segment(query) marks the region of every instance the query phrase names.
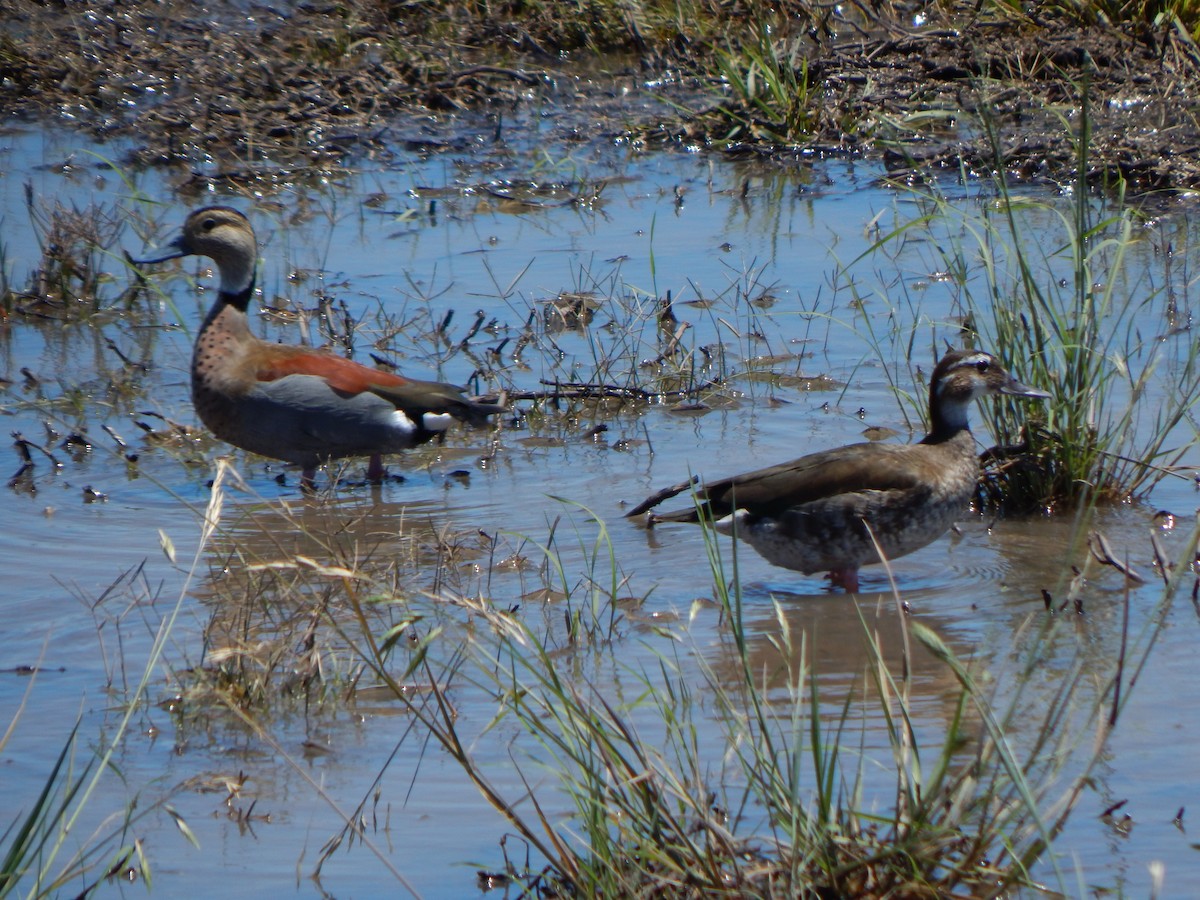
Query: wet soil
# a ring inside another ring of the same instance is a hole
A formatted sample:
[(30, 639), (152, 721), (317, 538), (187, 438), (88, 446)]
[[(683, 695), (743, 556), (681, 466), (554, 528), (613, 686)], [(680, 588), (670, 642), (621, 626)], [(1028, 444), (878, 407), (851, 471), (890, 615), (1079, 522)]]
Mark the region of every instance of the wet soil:
[(941, 11), (896, 7), (846, 19), (838, 12), (782, 3), (790, 44), (804, 62), (811, 100), (805, 133), (784, 135), (735, 98), (713, 68), (714, 55), (737, 46), (748, 12), (738, 3), (711, 4), (712, 21), (687, 31), (684, 24), (654, 31), (632, 20), (620, 28), (595, 15), (581, 24), (549, 15), (493, 18), (470, 4), (298, 4), (288, 9), (234, 3), (203, 12), (191, 4), (107, 2), (80, 7), (17, 1), (0, 11), (0, 114), (64, 119), (103, 138), (130, 138), (137, 147), (122, 164), (191, 167), (180, 188), (215, 179), (240, 185), (353, 163), (356, 158), (405, 151), (461, 150), (462, 135), (439, 125), (449, 113), (484, 112), (498, 141), (515, 113), (552, 106), (562, 140), (612, 139), (672, 143), (790, 163), (799, 155), (882, 155), (893, 173), (907, 175), (943, 169), (983, 172), (1003, 168), (1013, 176), (1039, 181), (1112, 183), (1120, 175), (1137, 191), (1200, 188), (1200, 128), (1196, 120), (1200, 54), (1191, 39), (1175, 28), (1088, 26), (1067, 20), (955, 8)]

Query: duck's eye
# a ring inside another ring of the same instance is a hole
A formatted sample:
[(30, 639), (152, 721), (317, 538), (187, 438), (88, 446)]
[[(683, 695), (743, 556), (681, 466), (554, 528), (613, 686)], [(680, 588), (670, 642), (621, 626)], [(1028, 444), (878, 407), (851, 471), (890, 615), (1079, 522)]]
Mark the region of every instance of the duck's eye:
[(990, 367), (990, 360), (982, 359), (975, 363), (975, 367), (980, 373), (984, 373), (988, 371)]
[(201, 223), (201, 228), (207, 232), (213, 230), (217, 225), (216, 219), (210, 217), (204, 219)]

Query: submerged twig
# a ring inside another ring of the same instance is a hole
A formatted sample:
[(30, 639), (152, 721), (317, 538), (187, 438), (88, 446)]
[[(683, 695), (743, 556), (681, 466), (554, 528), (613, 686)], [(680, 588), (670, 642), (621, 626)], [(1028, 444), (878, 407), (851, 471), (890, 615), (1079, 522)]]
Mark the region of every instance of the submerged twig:
[(694, 476), (687, 481), (659, 490), (625, 513), (625, 518), (631, 518), (639, 515), (656, 506), (663, 501), (671, 498), (687, 490), (699, 482), (699, 476)]
[(510, 391), (508, 395), (510, 400), (547, 400), (613, 398), (632, 399), (649, 403), (666, 398), (688, 398), (696, 396), (705, 390), (722, 387), (719, 382), (707, 381), (692, 388), (671, 390), (650, 390), (638, 387), (603, 383), (569, 382), (564, 383), (544, 379), (539, 382), (554, 390), (536, 391)]
[(1112, 567), (1130, 579), (1143, 584), (1145, 579), (1138, 573), (1125, 561), (1120, 560), (1115, 557), (1107, 540), (1099, 531), (1092, 530), (1088, 536), (1088, 547), (1093, 558), (1098, 562)]
[(1169, 584), (1172, 571), (1174, 565), (1171, 561), (1157, 534), (1152, 532), (1150, 537), (1155, 563), (1159, 569), (1162, 578), (1165, 584)]
[(15, 431), (11, 433), (14, 440), (14, 445), (22, 457), (25, 464), (33, 465), (32, 457), (29, 452), (30, 448), (36, 449), (44, 455), (56, 469), (62, 468), (62, 464), (53, 453), (41, 445), (24, 437), (21, 432)]

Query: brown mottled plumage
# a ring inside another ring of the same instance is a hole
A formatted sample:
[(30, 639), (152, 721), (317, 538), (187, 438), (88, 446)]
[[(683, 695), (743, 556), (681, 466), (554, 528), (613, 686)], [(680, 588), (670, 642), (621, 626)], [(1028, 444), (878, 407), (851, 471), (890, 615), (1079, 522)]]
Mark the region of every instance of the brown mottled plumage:
[[(917, 444), (860, 443), (815, 453), (786, 463), (702, 485), (696, 490), (697, 504), (716, 529), (742, 539), (773, 564), (810, 574), (826, 570), (834, 584), (853, 592), (858, 589), (858, 567), (884, 559), (893, 559), (925, 546), (944, 533), (968, 505), (980, 471), (974, 441), (968, 426), (968, 409), (974, 400), (994, 393), (1045, 399), (1050, 395), (1017, 382), (991, 354), (973, 350), (949, 352), (937, 365), (930, 380), (931, 431)], [(693, 486), (692, 480), (656, 493), (627, 514), (634, 517)], [(664, 514), (650, 513), (648, 523), (702, 521), (696, 506)]]
[(216, 436), (240, 448), (302, 466), (304, 487), (311, 490), (317, 466), (329, 460), (351, 456), (369, 456), (368, 477), (376, 481), (383, 476), (381, 455), (416, 446), (447, 430), (453, 418), (479, 425), (504, 407), (468, 399), (460, 387), (437, 382), (419, 381), (374, 369), (324, 351), (265, 342), (252, 334), (246, 314), (254, 286), (257, 245), (248, 219), (232, 208), (216, 206), (197, 210), (188, 217), (180, 233), (160, 250), (134, 262), (145, 265), (188, 255), (208, 256), (216, 263), (221, 279), (219, 293), (197, 336), (192, 363), (192, 395), (199, 418)]

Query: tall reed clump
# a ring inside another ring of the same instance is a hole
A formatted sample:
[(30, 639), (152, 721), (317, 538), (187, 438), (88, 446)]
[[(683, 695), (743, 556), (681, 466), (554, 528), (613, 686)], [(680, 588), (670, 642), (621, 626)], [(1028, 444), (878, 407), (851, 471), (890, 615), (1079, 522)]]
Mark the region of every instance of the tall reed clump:
[(1085, 122), (1077, 134), (1077, 186), (1062, 198), (1044, 200), (1014, 193), (999, 166), (992, 192), (978, 206), (949, 201), (936, 185), (920, 190), (925, 216), (922, 222), (942, 256), (936, 263), (945, 272), (965, 322), (966, 338), (998, 353), (1018, 370), (1023, 380), (1051, 392), (1051, 399), (1036, 408), (1006, 400), (988, 405), (984, 414), (1001, 444), (989, 472), (990, 497), (1012, 510), (1049, 509), (1140, 498), (1170, 473), (1198, 437), (1189, 416), (1200, 395), (1200, 351), (1184, 324), (1189, 310), (1185, 230), (1172, 234), (1170, 221), (1152, 221), (1125, 201), (1121, 185), (1101, 195), (1088, 192), (1088, 128)]
[[(1080, 797), (1129, 696), (1129, 685), (1149, 653), (1187, 566), (1176, 567), (1147, 626), (1122, 642), (1127, 650), (1102, 673), (1050, 611), (1030, 617), (1021, 630), (1011, 669), (985, 689), (989, 675), (959, 660), (935, 633), (901, 615), (903, 650), (899, 673), (886, 664), (877, 625), (864, 616), (872, 696), (862, 702), (888, 743), (880, 760), (853, 743), (852, 704), (824, 702), (807, 655), (808, 636), (795, 634), (777, 605), (773, 663), (751, 653), (738, 584), (736, 550), (730, 574), (710, 533), (707, 554), (721, 609), (730, 627), (732, 664), (719, 673), (705, 659), (678, 652), (675, 639), (650, 667), (624, 666), (609, 652), (613, 678), (597, 678), (598, 650), (624, 638), (605, 614), (596, 630), (575, 628), (567, 646), (512, 611), (497, 609), (483, 598), (454, 598), (474, 621), (449, 653), (429, 637), (403, 662), (395, 657), (396, 639), (364, 632), (353, 637), (370, 678), (388, 686), (535, 852), (503, 873), (534, 890), (569, 896), (898, 897), (964, 895), (993, 898), (1035, 883), (1034, 866), (1040, 863)], [(925, 646), (957, 687), (940, 739), (921, 738), (910, 666), (913, 640)], [(524, 790), (507, 798), (471, 752), (484, 734), (506, 729)], [(462, 719), (452, 694), (479, 689), (494, 697), (495, 715), (481, 728)], [(608, 609), (593, 593), (622, 579), (596, 576), (596, 563), (612, 556), (594, 546), (583, 609)], [(1050, 856), (1035, 879), (1056, 875), (1063, 891), (1067, 881)], [(1196, 551), (1198, 528), (1180, 558), (1186, 563)], [(423, 693), (404, 689), (413, 677), (431, 686)], [(887, 774), (880, 801), (879, 769)]]

